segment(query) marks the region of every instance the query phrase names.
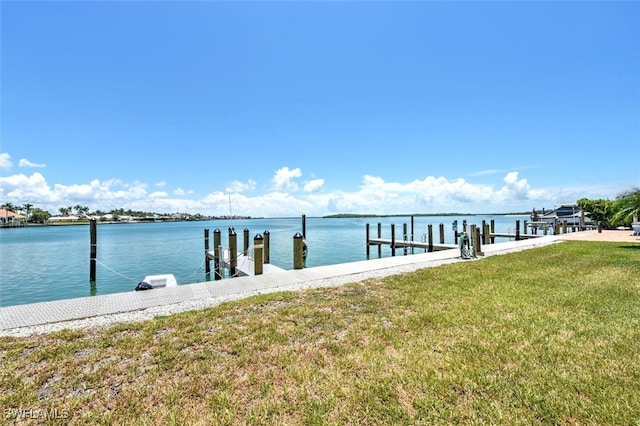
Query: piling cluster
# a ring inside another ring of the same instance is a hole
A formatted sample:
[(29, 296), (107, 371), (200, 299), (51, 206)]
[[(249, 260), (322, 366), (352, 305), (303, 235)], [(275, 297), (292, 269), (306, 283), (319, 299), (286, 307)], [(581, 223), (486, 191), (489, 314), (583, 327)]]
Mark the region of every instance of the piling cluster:
[[(390, 225), (391, 238), (382, 238), (382, 223), (377, 223), (377, 236), (372, 238), (370, 224), (366, 224), (366, 250), (367, 260), (371, 255), (371, 246), (377, 247), (377, 256), (382, 257), (382, 246), (389, 246), (391, 250), (391, 256), (396, 256), (396, 249), (403, 249), (403, 255), (413, 254), (416, 248), (429, 252), (456, 248), (460, 248), (459, 239), (463, 237), (468, 238), (474, 256), (483, 256), (481, 245), (494, 244), (497, 237), (513, 239), (517, 241), (522, 239), (533, 238), (546, 235), (550, 232), (554, 234), (566, 233), (570, 230), (567, 221), (551, 223), (545, 222), (535, 222), (523, 221), (524, 225), (521, 233), (521, 221), (516, 219), (514, 233), (495, 233), (495, 222), (492, 218), (489, 223), (483, 219), (481, 227), (474, 224), (469, 225), (465, 219), (462, 223), (461, 229), (458, 228), (458, 221), (453, 221), (452, 230), (454, 234), (454, 244), (445, 244), (445, 224), (439, 224), (439, 242), (435, 242), (433, 232), (433, 224), (428, 224), (427, 232), (419, 242), (414, 239), (414, 217), (411, 216), (411, 227), (409, 232), (407, 224), (403, 224), (402, 235), (398, 238), (395, 224)], [(577, 228), (574, 225), (571, 230), (576, 232)], [(540, 236), (537, 231), (543, 231)]]

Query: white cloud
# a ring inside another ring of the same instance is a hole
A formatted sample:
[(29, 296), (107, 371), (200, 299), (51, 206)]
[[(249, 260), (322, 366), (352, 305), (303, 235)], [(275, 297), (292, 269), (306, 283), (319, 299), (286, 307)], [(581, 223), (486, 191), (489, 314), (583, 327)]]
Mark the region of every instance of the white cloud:
[(471, 173), (471, 175), (469, 176), (476, 177), (493, 175), (504, 172), (502, 171), (504, 170), (499, 169), (486, 169), (488, 170), (483, 170)]
[(10, 154), (6, 153), (0, 153), (0, 169), (7, 170), (11, 169), (13, 164), (12, 165)]
[[(183, 212), (216, 215), (234, 214), (261, 217), (296, 216), (303, 213), (311, 216), (338, 213), (404, 214), (453, 212), (466, 213), (493, 213), (523, 211), (577, 200), (583, 197), (594, 198), (608, 198), (610, 188), (565, 187), (561, 188), (535, 188), (515, 170), (504, 175), (502, 184), (495, 186), (462, 179), (430, 176), (405, 182), (385, 181), (384, 177), (367, 174), (363, 176), (360, 187), (353, 191), (324, 191), (325, 179), (315, 178), (304, 183), (304, 192), (296, 193), (298, 186), (296, 180), (302, 176), (302, 170), (283, 167), (275, 172), (272, 180), (273, 190), (257, 195), (248, 195), (242, 191), (256, 188), (258, 183), (252, 180), (246, 182), (232, 181), (224, 191), (220, 190), (204, 195), (195, 195), (194, 191), (179, 188), (170, 195), (165, 190), (149, 191), (146, 183), (136, 181), (129, 183), (117, 179), (97, 180), (71, 185), (49, 184), (43, 175), (36, 172), (31, 175), (17, 174), (0, 178), (0, 201), (20, 205), (27, 202), (55, 213), (59, 208), (79, 204), (88, 206), (92, 210), (108, 211), (117, 208), (157, 212)], [(6, 162), (9, 156), (0, 156)]]
[(253, 190), (256, 188), (256, 182), (250, 178), (247, 182), (242, 182), (238, 180), (233, 180), (225, 190), (226, 192), (233, 193), (240, 193)]
[(192, 195), (195, 192), (192, 190), (185, 190), (180, 187), (173, 191), (173, 195), (178, 196)]
[(42, 164), (34, 163), (28, 160), (23, 158), (24, 159), (20, 159), (18, 165), (20, 166), (18, 167), (37, 168), (42, 168), (46, 167), (46, 164)]
[(156, 187), (162, 188), (166, 186), (167, 184), (167, 182), (165, 181), (160, 181), (155, 184)]
[(324, 185), (324, 179), (315, 179), (305, 183), (304, 188), (305, 191), (311, 193), (320, 191)]
[(0, 177), (0, 194), (3, 200), (11, 201), (15, 204), (22, 204), (28, 202), (35, 204), (34, 200), (46, 204), (57, 202), (61, 198), (48, 185), (43, 175), (39, 173), (35, 173), (30, 176), (23, 174), (17, 174), (6, 177)]
[(505, 183), (509, 184), (513, 184), (517, 183), (519, 173), (517, 172), (509, 172), (504, 178)]
[(292, 180), (295, 178), (298, 178), (302, 176), (301, 168), (290, 169), (287, 167), (283, 167), (276, 171), (274, 177), (272, 178), (273, 190), (275, 191), (290, 192), (294, 192), (298, 190), (298, 184)]
[(519, 172), (509, 172), (504, 178), (505, 185), (499, 190), (495, 194), (498, 199), (502, 201), (515, 200), (526, 200), (531, 198), (535, 198), (534, 193), (531, 193), (531, 188), (526, 179), (519, 179)]

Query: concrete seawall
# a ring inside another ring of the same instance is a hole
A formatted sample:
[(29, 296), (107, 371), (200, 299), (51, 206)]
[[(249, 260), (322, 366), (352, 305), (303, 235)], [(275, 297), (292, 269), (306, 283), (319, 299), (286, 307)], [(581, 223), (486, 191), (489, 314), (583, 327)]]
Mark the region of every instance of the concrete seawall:
[[(32, 334), (51, 332), (67, 328), (85, 328), (148, 319), (158, 316), (215, 306), (225, 302), (262, 294), (281, 291), (294, 291), (308, 288), (331, 287), (378, 277), (383, 277), (456, 262), (469, 262), (460, 258), (459, 250), (453, 249), (435, 252), (391, 257), (295, 270), (289, 270), (254, 276), (247, 276), (224, 280), (204, 282), (138, 292), (129, 292), (5, 307), (0, 308), (0, 335), (26, 336)], [(561, 236), (546, 236), (541, 238), (486, 245), (482, 247), (485, 257), (524, 250), (561, 241)]]

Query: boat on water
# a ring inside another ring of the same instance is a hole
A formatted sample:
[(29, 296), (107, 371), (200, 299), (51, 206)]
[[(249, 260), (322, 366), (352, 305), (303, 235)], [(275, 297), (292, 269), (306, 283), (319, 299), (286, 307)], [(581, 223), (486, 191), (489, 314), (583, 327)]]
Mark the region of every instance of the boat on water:
[(172, 274), (161, 274), (159, 275), (151, 275), (145, 276), (143, 280), (136, 286), (135, 291), (149, 290), (153, 289), (170, 287), (174, 287), (178, 285), (175, 276)]

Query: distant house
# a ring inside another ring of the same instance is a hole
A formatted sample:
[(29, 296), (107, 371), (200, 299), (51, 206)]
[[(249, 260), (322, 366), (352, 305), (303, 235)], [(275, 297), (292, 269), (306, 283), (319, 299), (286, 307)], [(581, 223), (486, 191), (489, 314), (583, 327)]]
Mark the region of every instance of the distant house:
[(118, 216), (118, 221), (120, 222), (133, 223), (137, 221), (136, 217), (129, 215), (122, 215)]
[(562, 223), (566, 222), (570, 226), (578, 226), (582, 228), (589, 225), (593, 225), (593, 221), (589, 217), (587, 212), (583, 212), (576, 204), (564, 204), (551, 211), (545, 211), (544, 208), (541, 212), (534, 209), (530, 219), (534, 222), (546, 222), (551, 225), (555, 225), (555, 223)]
[(0, 227), (15, 227), (24, 226), (26, 222), (26, 217), (23, 215), (4, 209), (0, 209)]
[(80, 220), (79, 216), (71, 215), (69, 216), (57, 216), (51, 217), (47, 220), (51, 223), (60, 222), (74, 222)]

